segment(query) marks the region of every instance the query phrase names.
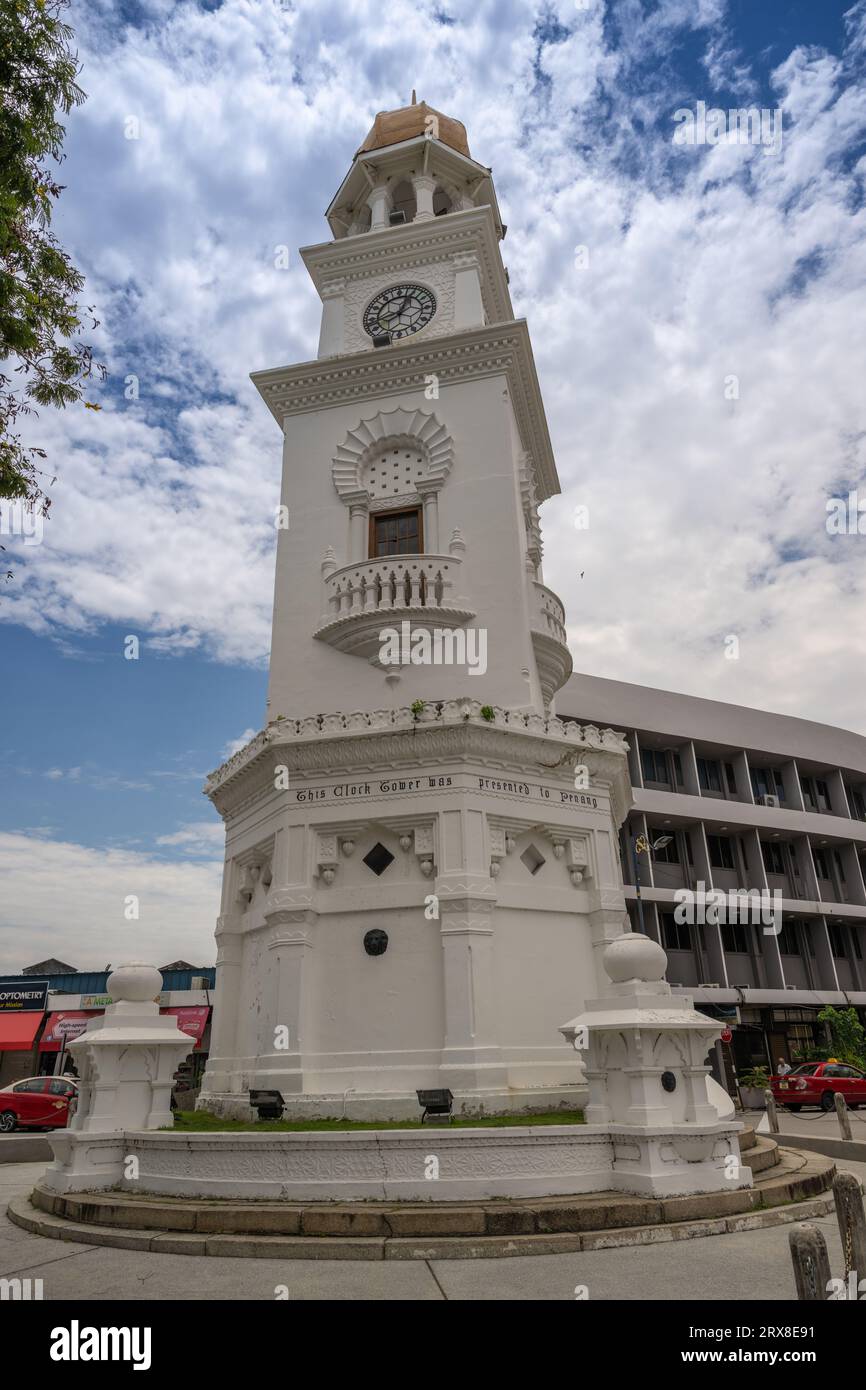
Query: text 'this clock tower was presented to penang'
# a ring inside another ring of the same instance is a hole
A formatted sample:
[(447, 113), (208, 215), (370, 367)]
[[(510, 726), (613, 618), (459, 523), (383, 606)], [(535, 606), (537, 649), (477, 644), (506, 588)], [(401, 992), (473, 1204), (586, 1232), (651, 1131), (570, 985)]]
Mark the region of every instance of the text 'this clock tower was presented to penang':
[(542, 580), (538, 507), (559, 488), (526, 322), (514, 318), (500, 245), (504, 233), (490, 171), (471, 157), (463, 125), (415, 102), (377, 117), (327, 212), (332, 239), (301, 252), (323, 304), (317, 360), (254, 374), (254, 382), (284, 434), (282, 502), (290, 523), (279, 534), (266, 728), (209, 779), (206, 790), (227, 824), (214, 1031), (201, 1103), (226, 1114), (246, 1114), (249, 1088), (280, 1089), (292, 1112), (382, 1118), (417, 1115), (416, 1088), (449, 1087), (459, 1111), (529, 1110), (583, 1099), (583, 1067), (556, 1030), (581, 998), (597, 994), (596, 961), (605, 944), (623, 930), (624, 904), (616, 834), (631, 802), (624, 743), (617, 734), (556, 719), (555, 696), (572, 671), (563, 606)]

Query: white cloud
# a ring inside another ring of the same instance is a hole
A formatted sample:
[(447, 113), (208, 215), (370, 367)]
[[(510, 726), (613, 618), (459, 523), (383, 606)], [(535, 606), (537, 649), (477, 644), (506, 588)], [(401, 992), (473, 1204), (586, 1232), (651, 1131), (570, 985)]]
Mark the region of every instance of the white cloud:
[(220, 755), (221, 762), (225, 761), (246, 746), (246, 745), (256, 734), (259, 731), (249, 726), (238, 738), (230, 740), (226, 743)]
[(156, 845), (181, 848), (187, 853), (194, 856), (209, 855), (221, 852), (225, 841), (225, 830), (221, 821), (198, 821), (186, 823), (175, 832), (157, 837)]
[[(17, 973), (25, 965), (55, 955), (85, 970), (101, 970), (107, 961), (117, 964), (127, 958), (155, 962), (178, 958), (205, 962), (215, 959), (213, 935), (219, 904), (221, 862), (163, 862), (148, 854), (122, 849), (93, 849), (74, 843), (21, 834), (0, 833), (0, 873), (4, 886), (0, 908), (0, 972)], [(131, 894), (139, 898), (140, 916), (135, 922), (124, 919), (125, 902)]]
[[(785, 117), (782, 155), (765, 156), (750, 147), (672, 148), (672, 115), (681, 102), (667, 58), (680, 37), (702, 46), (709, 104), (722, 80), (745, 94), (754, 75), (732, 41), (726, 0), (665, 0), (657, 6), (621, 5), (616, 49), (598, 7), (585, 14), (561, 0), (545, 12), (570, 34), (545, 43), (536, 5), (524, 0), (450, 4), (455, 25), (435, 24), (431, 9), (408, 0), (373, 1), (301, 0), (290, 8), (229, 0), (214, 9), (151, 3), (149, 25), (105, 28), (117, 11), (105, 0), (77, 16), (88, 104), (71, 118), (58, 232), (84, 267), (104, 325), (100, 333), (115, 382), (138, 376), (137, 402), (102, 391), (105, 411), (44, 414), (38, 426), (62, 474), (43, 544), (13, 553), (18, 580), (6, 614), (66, 640), (110, 620), (141, 636), (143, 653), (199, 649), (231, 662), (263, 662), (268, 649), (280, 435), (247, 379), (248, 371), (314, 355), (319, 302), (293, 249), (327, 236), (322, 214), (377, 110), (407, 101), (409, 88), (465, 122), (474, 156), (493, 167), (509, 235), (503, 247), (518, 313), (528, 315), (565, 495), (545, 506), (546, 579), (565, 599), (576, 669), (866, 728), (860, 689), (865, 653), (863, 543), (857, 537), (829, 538), (824, 527), (826, 497), (866, 478), (862, 324), (866, 318), (865, 165), (850, 168), (844, 156), (866, 127), (866, 77), (855, 61), (866, 32), (865, 0), (848, 10), (848, 55), (801, 47), (787, 54), (772, 79)], [(283, 242), (293, 248), (291, 269), (275, 270), (272, 249)], [(590, 531), (573, 531), (575, 503), (590, 505)], [(740, 636), (740, 661), (724, 660), (724, 636)], [(589, 270), (574, 270), (574, 245), (590, 247)], [(140, 139), (124, 139), (126, 116), (139, 118)], [(739, 400), (725, 400), (725, 379), (738, 377)]]

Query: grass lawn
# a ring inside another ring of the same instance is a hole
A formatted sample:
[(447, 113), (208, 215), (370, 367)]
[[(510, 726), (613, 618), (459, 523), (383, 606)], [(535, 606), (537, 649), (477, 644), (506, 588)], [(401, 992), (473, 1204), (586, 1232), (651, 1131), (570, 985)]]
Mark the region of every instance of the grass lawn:
[[(315, 1119), (295, 1121), (264, 1121), (258, 1122), (223, 1119), (204, 1111), (177, 1111), (175, 1115), (174, 1132), (288, 1132), (362, 1130), (421, 1129), (420, 1120), (365, 1122), (336, 1119)], [(453, 1117), (450, 1128), (505, 1127), (584, 1124), (584, 1117), (582, 1111), (559, 1111), (532, 1114), (472, 1117)], [(437, 1127), (427, 1124), (424, 1129)]]

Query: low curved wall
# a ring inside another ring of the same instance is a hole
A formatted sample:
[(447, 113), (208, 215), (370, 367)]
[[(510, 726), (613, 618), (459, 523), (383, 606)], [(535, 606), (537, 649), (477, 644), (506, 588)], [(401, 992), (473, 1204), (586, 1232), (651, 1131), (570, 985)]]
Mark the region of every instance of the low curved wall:
[[(444, 1202), (487, 1198), (561, 1196), (611, 1190), (671, 1195), (751, 1186), (751, 1171), (740, 1165), (736, 1137), (740, 1125), (720, 1123), (711, 1127), (638, 1131), (578, 1125), (472, 1129), (431, 1126), (424, 1129), (322, 1132), (175, 1134), (158, 1130), (76, 1137), (65, 1130), (53, 1141), (58, 1162), (45, 1173), (44, 1185), (58, 1192), (116, 1190), (177, 1196), (305, 1201), (398, 1200)], [(730, 1155), (736, 1154), (736, 1172), (729, 1171)]]

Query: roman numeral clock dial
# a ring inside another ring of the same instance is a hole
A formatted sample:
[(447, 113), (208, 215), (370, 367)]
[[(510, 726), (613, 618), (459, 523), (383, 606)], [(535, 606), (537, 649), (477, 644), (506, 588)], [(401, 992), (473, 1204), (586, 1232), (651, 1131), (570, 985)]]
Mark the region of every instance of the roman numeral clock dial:
[(393, 341), (421, 330), (429, 323), (436, 311), (436, 299), (431, 291), (417, 284), (402, 284), (385, 288), (371, 300), (364, 313), (363, 324), (365, 331), (372, 337), (388, 334)]

